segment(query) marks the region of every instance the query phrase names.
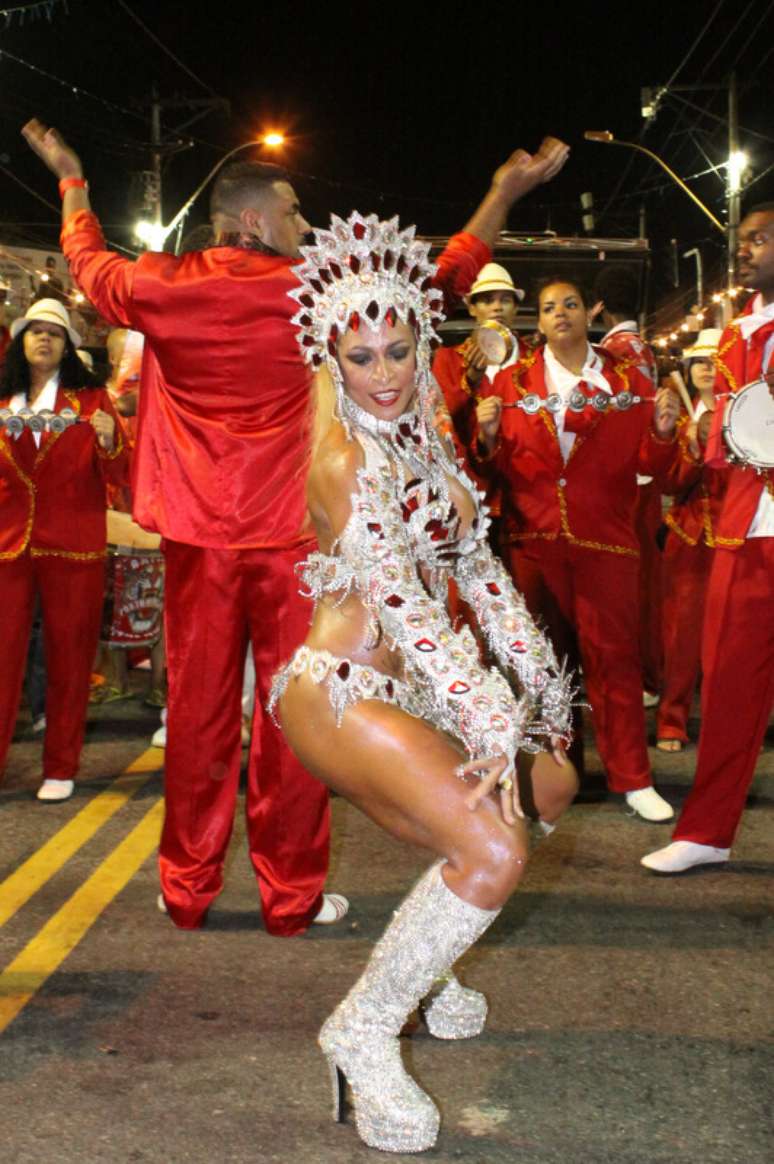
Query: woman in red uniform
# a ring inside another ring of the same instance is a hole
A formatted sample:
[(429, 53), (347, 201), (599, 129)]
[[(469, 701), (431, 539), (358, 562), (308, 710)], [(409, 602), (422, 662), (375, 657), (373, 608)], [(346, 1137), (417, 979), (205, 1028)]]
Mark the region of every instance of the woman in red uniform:
[[(629, 810), (654, 823), (672, 818), (673, 809), (653, 788), (645, 731), (638, 629), (639, 546), (635, 526), (638, 472), (656, 476), (669, 471), (679, 452), (673, 436), (679, 407), (675, 395), (664, 389), (654, 396), (652, 383), (631, 360), (621, 360), (588, 344), (588, 309), (581, 290), (565, 278), (546, 280), (539, 293), (539, 325), (546, 343), (497, 376), (492, 391), (504, 407), (501, 426), (498, 416), (479, 428), (481, 442), (503, 479), (503, 539), (505, 560), (533, 616), (543, 619), (559, 656), (568, 656), (572, 666), (581, 660), (599, 748), (611, 791), (624, 794)], [(576, 722), (573, 761), (582, 772), (582, 735)]]
[[(123, 484), (127, 473), (127, 456), (106, 390), (91, 386), (89, 375), (75, 351), (80, 341), (61, 302), (42, 298), (11, 326), (13, 340), (7, 352), (0, 389), (0, 409), (5, 409), (5, 422), (0, 428), (0, 498), (3, 518), (0, 530), (0, 634), (4, 655), (0, 678), (0, 771), (4, 766), (16, 719), (35, 598), (41, 597), (47, 675), (46, 720), (42, 783), (36, 796), (42, 801), (59, 801), (71, 797), (84, 731), (91, 667), (98, 639), (104, 586), (106, 483)], [(74, 422), (66, 425), (51, 418), (69, 409)], [(33, 423), (19, 426), (18, 413)]]

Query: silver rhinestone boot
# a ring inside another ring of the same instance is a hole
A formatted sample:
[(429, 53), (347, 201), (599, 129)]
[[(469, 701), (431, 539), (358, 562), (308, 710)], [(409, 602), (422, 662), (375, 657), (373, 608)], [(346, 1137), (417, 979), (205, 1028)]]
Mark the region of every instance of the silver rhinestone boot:
[(452, 1040), (477, 1037), (483, 1031), (488, 1013), (488, 1005), (484, 994), (462, 985), (450, 970), (442, 979), (436, 982), (430, 993), (420, 1004), (420, 1011), (429, 1032), (435, 1038)]
[(416, 1153), (432, 1147), (437, 1138), (440, 1117), (436, 1106), (402, 1067), (398, 1036), (406, 1018), (437, 981), (493, 921), (499, 911), (482, 910), (460, 899), (446, 887), (437, 863), (425, 874), (399, 908), (375, 949), (362, 976), (322, 1027), (318, 1041), (329, 1063), (334, 1096), (334, 1119), (341, 1120), (344, 1077), (349, 1082), (354, 1102), (355, 1123), (360, 1137), (369, 1146), (392, 1152)]

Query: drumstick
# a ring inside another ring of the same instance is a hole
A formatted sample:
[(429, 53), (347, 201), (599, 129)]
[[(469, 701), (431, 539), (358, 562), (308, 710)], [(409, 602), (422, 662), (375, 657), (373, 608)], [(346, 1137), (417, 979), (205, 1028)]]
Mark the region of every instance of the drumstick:
[(693, 405), (683, 378), (681, 374), (677, 369), (671, 372), (670, 377), (675, 385), (690, 419), (694, 420), (694, 412)]

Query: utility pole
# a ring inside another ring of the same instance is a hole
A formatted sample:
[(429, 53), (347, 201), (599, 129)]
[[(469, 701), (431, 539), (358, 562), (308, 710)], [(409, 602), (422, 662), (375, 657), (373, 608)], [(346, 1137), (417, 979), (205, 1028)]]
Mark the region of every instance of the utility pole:
[[(148, 105), (150, 112), (150, 169), (141, 172), (143, 203), (140, 215), (144, 234), (138, 236), (144, 244), (160, 250), (163, 246), (162, 179), (162, 168), (165, 161), (172, 154), (192, 147), (194, 142), (177, 136), (202, 117), (216, 109), (230, 113), (230, 103), (224, 98), (160, 98), (157, 87), (154, 83)], [(162, 129), (162, 115), (166, 110), (187, 110), (191, 115), (182, 124), (169, 131), (175, 137), (165, 142)]]
[(154, 227), (160, 228), (162, 223), (162, 147), (161, 124), (161, 105), (155, 83), (152, 89), (151, 112), (151, 138), (152, 152), (151, 159), (152, 165), (151, 169), (152, 181), (149, 185), (148, 194), (148, 205), (150, 213), (150, 220)]
[[(741, 160), (738, 133), (738, 100), (736, 74), (732, 72), (728, 82), (728, 139), (729, 161), (727, 171), (727, 285), (729, 292), (736, 286), (736, 272), (735, 263), (740, 216)], [(733, 298), (727, 300), (730, 315)]]

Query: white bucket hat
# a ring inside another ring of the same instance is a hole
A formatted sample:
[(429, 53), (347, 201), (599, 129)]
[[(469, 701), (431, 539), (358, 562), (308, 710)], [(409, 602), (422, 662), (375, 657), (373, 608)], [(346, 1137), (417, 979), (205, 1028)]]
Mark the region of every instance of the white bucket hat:
[(682, 358), (686, 360), (697, 358), (710, 358), (716, 354), (722, 333), (722, 329), (708, 328), (700, 331), (694, 344), (689, 348), (683, 349)]
[(468, 294), (468, 300), (475, 295), (499, 290), (512, 292), (520, 303), (525, 297), (525, 291), (515, 286), (509, 272), (499, 264), (493, 263), (487, 263), (479, 272)]
[(14, 320), (9, 328), (13, 339), (31, 323), (37, 321), (57, 324), (65, 329), (75, 349), (81, 345), (81, 335), (71, 326), (69, 315), (65, 307), (59, 300), (52, 298), (42, 298), (31, 304), (25, 315)]

